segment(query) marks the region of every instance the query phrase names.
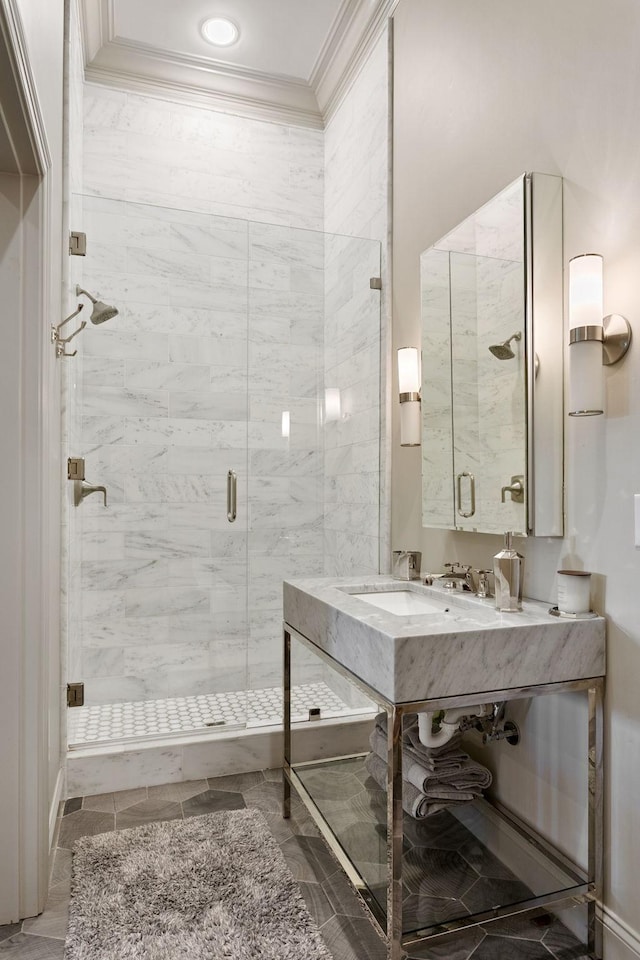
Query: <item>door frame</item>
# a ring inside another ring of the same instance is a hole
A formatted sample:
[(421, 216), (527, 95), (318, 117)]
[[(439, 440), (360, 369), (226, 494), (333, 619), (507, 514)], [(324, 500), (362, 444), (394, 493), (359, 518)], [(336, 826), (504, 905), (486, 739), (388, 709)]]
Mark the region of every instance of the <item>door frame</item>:
[(56, 489), (60, 488), (56, 465), (57, 404), (49, 402), (55, 391), (56, 374), (52, 348), (46, 336), (56, 298), (52, 289), (51, 259), (61, 253), (51, 239), (51, 155), (16, 0), (0, 0), (0, 179), (0, 301), (2, 308), (0, 363), (0, 439), (3, 457), (0, 505), (0, 607), (3, 625), (0, 631), (3, 689), (0, 699), (0, 768), (3, 774), (0, 790), (0, 925), (40, 913), (46, 900), (50, 844), (50, 771), (49, 724), (50, 710), (59, 710), (51, 691), (60, 689), (56, 651), (56, 569), (50, 570), (57, 543)]

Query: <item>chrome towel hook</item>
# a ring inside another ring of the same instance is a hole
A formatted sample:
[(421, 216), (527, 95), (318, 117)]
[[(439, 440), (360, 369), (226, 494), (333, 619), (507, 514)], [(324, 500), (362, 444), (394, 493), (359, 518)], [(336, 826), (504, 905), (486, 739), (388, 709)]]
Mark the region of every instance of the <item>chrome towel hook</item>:
[(65, 345), (69, 342), (86, 327), (86, 321), (82, 321), (79, 327), (69, 336), (64, 339), (61, 335), (61, 331), (63, 326), (80, 314), (85, 304), (79, 303), (77, 309), (63, 320), (60, 324), (51, 326), (51, 342), (56, 344), (56, 357), (71, 357), (76, 355), (77, 350), (70, 353), (66, 353)]

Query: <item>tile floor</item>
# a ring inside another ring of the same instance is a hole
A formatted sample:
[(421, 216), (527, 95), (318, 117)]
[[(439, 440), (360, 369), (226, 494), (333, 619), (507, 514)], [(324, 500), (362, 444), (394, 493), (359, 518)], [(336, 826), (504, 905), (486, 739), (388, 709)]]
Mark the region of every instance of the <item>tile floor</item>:
[[(385, 947), (302, 804), (295, 798), (292, 802), (292, 819), (284, 821), (281, 815), (281, 771), (272, 770), (67, 800), (61, 823), (49, 897), (44, 914), (19, 924), (0, 927), (0, 958), (11, 960), (63, 960), (71, 873), (71, 847), (79, 836), (132, 827), (157, 820), (167, 820), (244, 807), (257, 807), (264, 814), (309, 907), (335, 960), (385, 960)], [(494, 922), (489, 928), (475, 928), (469, 933), (448, 938), (414, 955), (427, 960), (533, 960), (583, 960), (584, 950), (560, 922), (540, 912), (535, 918)]]

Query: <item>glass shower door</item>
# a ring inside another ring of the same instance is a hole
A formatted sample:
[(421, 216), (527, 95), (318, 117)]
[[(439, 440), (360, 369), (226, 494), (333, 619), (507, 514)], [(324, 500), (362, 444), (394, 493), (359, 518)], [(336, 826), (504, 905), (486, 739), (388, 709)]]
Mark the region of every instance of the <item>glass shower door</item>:
[(84, 228), (88, 236), (87, 257), (73, 265), (82, 288), (118, 307), (118, 316), (99, 326), (89, 324), (77, 339), (78, 355), (64, 363), (73, 364), (75, 422), (67, 432), (75, 445), (68, 455), (84, 457), (87, 480), (107, 487), (108, 507), (93, 494), (71, 509), (77, 531), (70, 543), (69, 624), (69, 681), (84, 681), (86, 706), (69, 711), (70, 746), (244, 726), (246, 716), (248, 618), (247, 613), (247, 293), (248, 223), (204, 214), (88, 196), (83, 198)]

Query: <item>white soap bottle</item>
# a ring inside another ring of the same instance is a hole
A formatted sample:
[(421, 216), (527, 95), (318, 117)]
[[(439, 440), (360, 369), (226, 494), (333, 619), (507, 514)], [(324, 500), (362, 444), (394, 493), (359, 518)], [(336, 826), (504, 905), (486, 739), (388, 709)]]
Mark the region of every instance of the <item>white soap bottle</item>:
[(516, 612), (522, 610), (522, 596), (524, 569), (524, 558), (512, 546), (512, 532), (505, 532), (505, 546), (495, 555), (493, 565), (495, 581), (495, 596), (496, 608), (503, 612)]

